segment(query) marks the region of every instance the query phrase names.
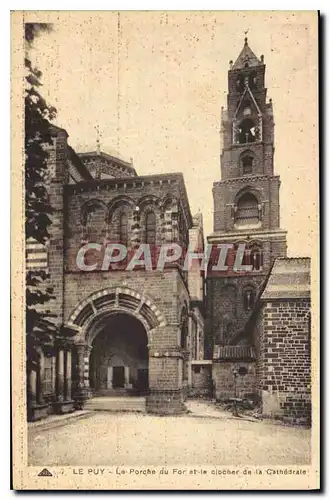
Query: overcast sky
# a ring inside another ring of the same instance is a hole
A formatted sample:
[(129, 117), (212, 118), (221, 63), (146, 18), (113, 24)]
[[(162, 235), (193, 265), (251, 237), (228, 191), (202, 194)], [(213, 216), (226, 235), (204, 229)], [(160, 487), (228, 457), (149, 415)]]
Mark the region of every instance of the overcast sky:
[[(237, 58), (244, 44), (244, 31), (248, 30), (249, 45), (258, 57), (264, 53), (266, 68), (266, 84), (269, 96), (273, 99), (275, 119), (275, 172), (281, 176), (281, 227), (288, 230), (288, 256), (312, 255), (317, 234), (318, 189), (317, 100), (317, 19), (314, 13), (258, 12), (120, 12), (66, 12), (42, 14), (43, 20), (55, 23), (52, 34), (43, 34), (36, 42), (33, 58), (43, 72), (43, 94), (58, 110), (57, 124), (68, 131), (70, 144), (78, 152), (96, 150), (96, 124), (101, 131), (101, 148), (104, 152), (115, 153), (128, 160), (132, 157), (138, 175), (183, 171), (192, 213), (202, 210), (206, 235), (213, 230), (213, 210), (212, 183), (220, 179), (220, 144), (219, 127), (221, 106), (226, 104), (228, 62)], [(27, 14), (26, 21), (33, 20), (33, 14)]]

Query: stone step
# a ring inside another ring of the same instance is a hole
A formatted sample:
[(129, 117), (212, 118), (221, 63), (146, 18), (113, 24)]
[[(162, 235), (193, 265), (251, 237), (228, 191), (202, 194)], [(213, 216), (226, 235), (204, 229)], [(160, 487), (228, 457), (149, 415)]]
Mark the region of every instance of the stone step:
[(84, 406), (84, 410), (93, 410), (116, 411), (127, 411), (142, 412), (146, 412), (146, 398), (142, 397), (108, 397), (104, 396), (102, 397), (94, 397), (87, 400)]
[(131, 389), (118, 388), (116, 389), (101, 389), (97, 390), (92, 393), (94, 398), (101, 397), (105, 397), (103, 396), (110, 397), (137, 397), (142, 395), (138, 394), (135, 390)]

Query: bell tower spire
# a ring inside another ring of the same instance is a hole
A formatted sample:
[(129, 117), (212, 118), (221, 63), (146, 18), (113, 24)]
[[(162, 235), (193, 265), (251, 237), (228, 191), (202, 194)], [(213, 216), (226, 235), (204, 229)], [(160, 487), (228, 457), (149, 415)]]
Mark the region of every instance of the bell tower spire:
[[(250, 47), (246, 35), (243, 47), (234, 63), (230, 62), (228, 74), (228, 83), (227, 106), (221, 109), (221, 131), (223, 148), (221, 154), (221, 180), (213, 184), (214, 210), (214, 233), (207, 238), (211, 245), (233, 244), (233, 255), (228, 257), (228, 270), (220, 276), (209, 275), (207, 295), (213, 298), (209, 315), (212, 320), (213, 343), (219, 345), (232, 344), (244, 325), (253, 305), (251, 301), (257, 296), (258, 290), (264, 281), (275, 258), (286, 256), (286, 231), (280, 230), (280, 214), (279, 197), (280, 179), (274, 172), (274, 133), (273, 106), (271, 100), (267, 102), (267, 90), (265, 86), (265, 64), (263, 56), (257, 57)], [(241, 243), (246, 244), (243, 265), (251, 266), (251, 272), (240, 274), (234, 271), (232, 264), (236, 250)]]

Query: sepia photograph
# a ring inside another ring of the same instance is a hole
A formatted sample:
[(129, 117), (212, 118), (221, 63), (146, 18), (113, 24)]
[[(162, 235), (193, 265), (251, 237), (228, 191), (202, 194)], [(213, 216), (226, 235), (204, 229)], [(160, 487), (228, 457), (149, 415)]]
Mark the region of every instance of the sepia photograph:
[(11, 13), (12, 35), (12, 232), (12, 315), (13, 489), (39, 489), (168, 490), (317, 489), (319, 485), (319, 237), (318, 11), (15, 11)]

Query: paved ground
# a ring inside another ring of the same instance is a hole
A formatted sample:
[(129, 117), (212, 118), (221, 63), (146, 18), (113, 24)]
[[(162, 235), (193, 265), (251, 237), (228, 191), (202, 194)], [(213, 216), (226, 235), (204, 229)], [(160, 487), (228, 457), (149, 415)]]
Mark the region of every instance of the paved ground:
[(192, 414), (174, 417), (161, 417), (129, 413), (98, 412), (80, 415), (78, 419), (63, 420), (63, 425), (59, 426), (42, 425), (29, 427), (29, 465), (36, 465), (140, 465), (170, 465), (174, 464), (209, 465), (260, 465), (285, 464), (297, 465), (308, 464), (310, 460), (310, 430), (284, 426), (263, 421), (253, 422), (235, 418), (226, 412), (219, 412), (208, 405), (191, 402), (189, 408)]

